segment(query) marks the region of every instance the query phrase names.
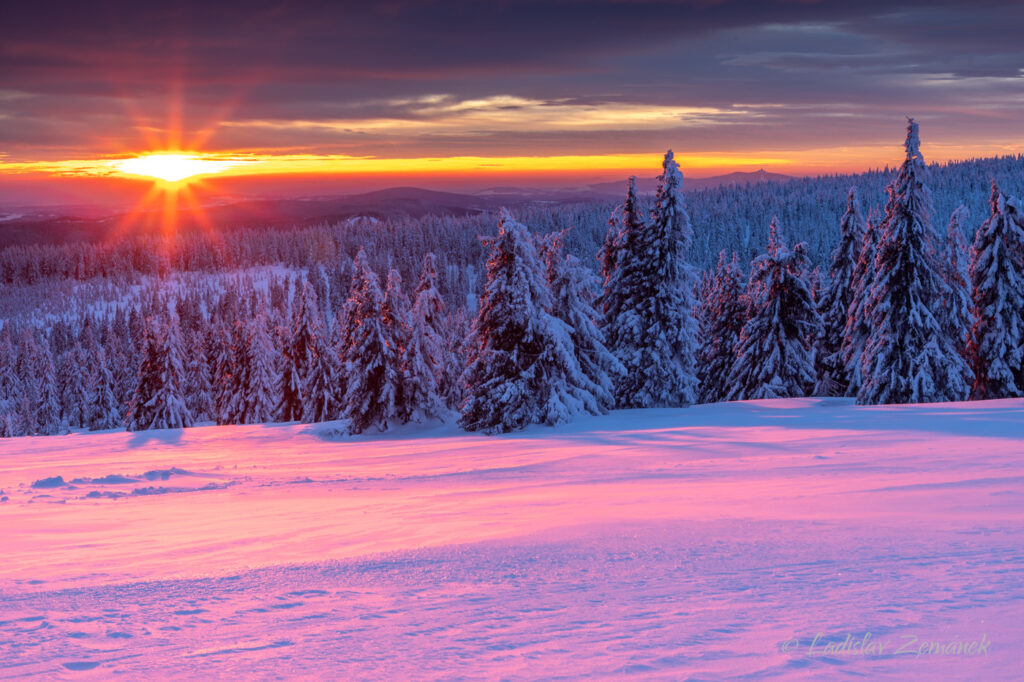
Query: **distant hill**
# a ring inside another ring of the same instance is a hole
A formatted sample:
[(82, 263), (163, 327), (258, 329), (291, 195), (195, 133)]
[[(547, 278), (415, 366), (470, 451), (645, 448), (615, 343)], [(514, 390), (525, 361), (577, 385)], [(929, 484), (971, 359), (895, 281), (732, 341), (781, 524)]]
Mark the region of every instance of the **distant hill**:
[[(769, 172), (761, 169), (753, 172), (735, 172), (722, 175), (700, 178), (687, 177), (684, 173), (684, 189), (703, 189), (731, 185), (755, 184), (762, 182), (782, 182), (792, 180), (793, 176)], [(625, 191), (626, 179), (589, 185), (588, 189), (603, 195), (612, 194), (617, 196)], [(637, 188), (640, 193), (652, 193), (656, 191), (657, 185), (657, 178), (637, 178)]]

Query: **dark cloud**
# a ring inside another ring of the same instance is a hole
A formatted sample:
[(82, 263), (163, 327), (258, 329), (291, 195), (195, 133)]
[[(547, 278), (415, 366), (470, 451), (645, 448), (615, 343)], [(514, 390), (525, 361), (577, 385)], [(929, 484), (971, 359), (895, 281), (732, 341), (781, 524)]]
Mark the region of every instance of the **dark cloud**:
[[(1024, 60), (1018, 27), (1024, 24), (1024, 4), (1017, 2), (949, 0), (830, 1), (764, 0), (469, 2), (205, 2), (7, 3), (0, 26), (0, 143), (13, 157), (26, 158), (136, 146), (170, 126), (174, 102), (183, 102), (181, 126), (193, 131), (217, 128), (206, 143), (224, 148), (251, 147), (343, 153), (392, 153), (400, 147), (408, 154), (617, 151), (653, 146), (666, 136), (708, 149), (731, 145), (816, 145), (836, 134), (857, 134), (850, 144), (890, 137), (893, 117), (913, 112), (945, 131), (983, 126), (989, 136), (1019, 136)], [(423, 104), (427, 95), (446, 95), (451, 106), (469, 100), (488, 100), (487, 111), (501, 110), (494, 97), (511, 96), (532, 101), (522, 115), (544, 120), (545, 107), (625, 105), (719, 109), (726, 113), (652, 127), (629, 122), (563, 130), (503, 128), (501, 116), (457, 114), (467, 124), (444, 132), (412, 126), (380, 127), (374, 121), (426, 122), (452, 116), (450, 109)], [(774, 104), (743, 117), (729, 113), (748, 104)], [(341, 122), (335, 126), (280, 126), (288, 121)]]

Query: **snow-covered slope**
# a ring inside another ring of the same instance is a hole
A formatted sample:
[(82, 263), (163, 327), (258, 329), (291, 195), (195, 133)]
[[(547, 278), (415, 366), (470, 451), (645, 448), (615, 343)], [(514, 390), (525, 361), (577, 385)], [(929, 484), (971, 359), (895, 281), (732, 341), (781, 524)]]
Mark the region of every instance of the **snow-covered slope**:
[[(173, 432), (83, 434), (0, 440), (0, 622), (0, 677), (39, 673), (79, 677), (156, 674), (210, 677), (298, 675), (339, 678), (621, 676), (715, 679), (741, 676), (1014, 679), (1024, 659), (1024, 400), (890, 407), (855, 407), (847, 401), (802, 399), (710, 405), (681, 410), (625, 411), (495, 438), (461, 433), (449, 426), (412, 427), (377, 436), (341, 437), (328, 425), (205, 427)], [(941, 654), (924, 642), (954, 643)], [(956, 654), (978, 641), (974, 655)]]

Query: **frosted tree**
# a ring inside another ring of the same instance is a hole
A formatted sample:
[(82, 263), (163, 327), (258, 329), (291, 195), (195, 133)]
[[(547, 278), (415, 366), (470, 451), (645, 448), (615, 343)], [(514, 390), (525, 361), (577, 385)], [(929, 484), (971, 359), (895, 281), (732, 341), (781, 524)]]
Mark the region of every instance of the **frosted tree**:
[(213, 380), (207, 355), (207, 341), (202, 333), (196, 333), (190, 346), (187, 350), (186, 373), (186, 404), (195, 421), (199, 422), (211, 420), (214, 412), (212, 396), (213, 386)]
[(236, 392), (232, 398), (229, 416), (231, 423), (248, 424), (255, 424), (273, 421), (277, 413), (276, 406), (276, 392), (278, 381), (275, 366), (275, 356), (265, 311), (261, 309), (254, 318), (247, 323), (237, 322), (241, 329), (241, 346), (236, 365)]
[(35, 336), (26, 336), (29, 340), (28, 355), (31, 371), (26, 384), (31, 401), (34, 420), (30, 432), (42, 435), (53, 435), (67, 432), (68, 426), (62, 418), (59, 388), (52, 354), (44, 341), (37, 343)]
[(874, 266), (878, 228), (872, 221), (868, 219), (851, 281), (852, 295), (847, 311), (846, 321), (841, 344), (841, 353), (848, 385), (845, 393), (846, 397), (855, 397), (862, 383), (863, 375), (863, 355), (866, 344), (871, 332), (870, 294), (874, 276)]
[(213, 326), (210, 331), (211, 337), (209, 342), (212, 347), (212, 388), (211, 415), (218, 425), (223, 425), (233, 423), (231, 419), (231, 407), (236, 391), (236, 377), (237, 371), (236, 362), (237, 356), (232, 335), (224, 323), (220, 322)]
[(586, 411), (593, 414), (605, 413), (614, 406), (613, 379), (623, 372), (624, 368), (605, 345), (604, 335), (595, 322), (597, 315), (593, 302), (597, 279), (574, 255), (564, 253), (564, 232), (551, 234), (543, 241), (542, 252), (552, 304), (550, 312), (567, 325), (580, 372), (579, 376), (570, 376), (569, 387)]
[(144, 345), (138, 383), (131, 404), (127, 427), (131, 431), (188, 427), (192, 425), (192, 418), (185, 403), (183, 391), (184, 373), (179, 329), (176, 316), (170, 314), (163, 320), (147, 318), (144, 334)]
[(609, 306), (613, 310), (617, 310), (615, 295), (619, 292), (618, 288), (610, 285), (617, 269), (617, 259), (619, 252), (625, 247), (625, 239), (628, 232), (642, 230), (644, 224), (639, 205), (636, 187), (636, 176), (630, 176), (627, 185), (627, 196), (624, 204), (612, 211), (608, 221), (608, 228), (602, 245), (598, 253), (598, 260), (600, 264), (604, 287), (603, 294), (599, 301), (599, 307)]
[(728, 399), (736, 400), (799, 397), (808, 395), (813, 391), (815, 383), (815, 342), (820, 333), (821, 321), (812, 298), (807, 280), (807, 261), (804, 243), (798, 244), (791, 250), (787, 247), (778, 229), (777, 222), (773, 219), (767, 253), (756, 257), (751, 266), (752, 300), (749, 307), (749, 318), (743, 326), (737, 346), (737, 356), (728, 379)]
[[(398, 416), (396, 405), (401, 379), (401, 349), (396, 343), (393, 310), (385, 310), (385, 298), (376, 275), (369, 266), (365, 252), (361, 249), (355, 260), (355, 270), (349, 302), (351, 331), (349, 344), (345, 354), (345, 370), (348, 380), (344, 414), (349, 419), (349, 431), (354, 434), (361, 433), (372, 426), (381, 431), (387, 430), (390, 421)], [(399, 299), (398, 292), (391, 291), (390, 305), (395, 305)]]
[(334, 420), (341, 417), (343, 407), (345, 382), (342, 373), (341, 360), (326, 334), (319, 325), (320, 311), (314, 307), (317, 303), (311, 289), (306, 289), (306, 303), (305, 310), (308, 314), (307, 320), (308, 342), (306, 348), (305, 373), (302, 386), (303, 406), (302, 422), (313, 423)]
[(280, 361), (278, 396), (278, 418), (282, 421), (303, 421), (306, 408), (306, 382), (316, 354), (316, 349), (323, 345), (319, 337), (322, 333), (320, 310), (313, 287), (309, 283), (297, 284), (290, 329), (283, 332), (283, 350)]
[(978, 229), (974, 240), (969, 275), (971, 283), (973, 324), (970, 335), (969, 354), (974, 371), (973, 398), (982, 399), (1017, 397), (1024, 395), (1024, 386), (1018, 383), (1024, 361), (1024, 274), (1017, 250), (1024, 247), (1024, 226), (1017, 224), (1008, 213), (1005, 199), (993, 182), (991, 200), (991, 215)]
[(530, 232), (503, 209), (497, 237), (488, 242), (487, 282), (474, 327), (474, 338), (464, 379), (467, 395), (461, 409), (460, 423), (466, 430), (492, 433), (516, 430), (535, 423), (550, 424), (562, 423), (583, 408), (569, 390), (569, 378), (580, 374), (567, 325), (549, 313), (551, 297), (543, 276), (543, 270)]
[(95, 370), (92, 358), (87, 358), (80, 344), (76, 342), (61, 354), (57, 369), (57, 381), (60, 400), (62, 422), (72, 428), (83, 428), (87, 421), (86, 407), (90, 401), (88, 386), (92, 380), (92, 374)]
[(389, 335), (389, 342), (395, 354), (396, 367), (398, 374), (395, 380), (395, 391), (394, 414), (400, 416), (404, 422), (405, 407), (409, 400), (403, 395), (405, 388), (403, 378), (402, 359), (409, 341), (410, 329), (410, 302), (404, 291), (403, 280), (397, 269), (392, 268), (389, 272), (385, 289), (383, 305), (381, 311), (383, 324)]
[(728, 394), (728, 380), (735, 362), (736, 347), (746, 318), (745, 281), (735, 252), (730, 261), (725, 251), (721, 251), (715, 272), (710, 278), (700, 304), (702, 321), (700, 333), (701, 343), (698, 358), (698, 376), (700, 383), (700, 401), (706, 403), (724, 401)]
[(944, 333), (953, 343), (958, 353), (968, 361), (967, 348), (971, 325), (971, 289), (968, 270), (968, 251), (964, 236), (970, 217), (970, 210), (962, 204), (951, 215), (947, 230), (947, 238), (941, 264), (941, 270), (946, 287), (941, 300)]
[(823, 328), (819, 346), (818, 384), (815, 391), (817, 395), (832, 396), (844, 396), (850, 385), (850, 372), (843, 353), (843, 346), (850, 307), (857, 292), (856, 274), (862, 245), (865, 241), (866, 225), (860, 210), (855, 186), (849, 190), (846, 210), (840, 222), (840, 240), (831, 257), (827, 286), (821, 293), (818, 309), (822, 318)]
[(441, 417), (445, 410), (445, 403), (442, 393), (441, 383), (445, 371), (444, 302), (437, 288), (436, 258), (432, 252), (425, 257), (410, 316), (409, 337), (402, 356), (402, 404), (399, 411), (403, 421), (421, 422), (426, 419)]
[(692, 228), (682, 200), (682, 176), (670, 150), (665, 156), (651, 222), (645, 226), (639, 219), (632, 189), (623, 210), (622, 229), (611, 275), (607, 277), (601, 303), (605, 320), (604, 329), (608, 346), (626, 370), (616, 380), (615, 395), (619, 407), (683, 406), (695, 402), (697, 383), (694, 364), (697, 350), (693, 300), (694, 278), (683, 257), (692, 239)]
[(889, 197), (880, 231), (875, 261), (875, 274), (870, 295), (871, 333), (864, 350), (864, 378), (856, 398), (862, 404), (936, 402), (966, 399), (971, 371), (936, 316), (946, 286), (930, 243), (932, 206), (930, 194), (925, 183), (926, 169), (921, 153), (917, 122), (909, 118), (905, 160), (887, 190)]
[(89, 389), (90, 401), (86, 408), (86, 426), (91, 430), (104, 430), (117, 428), (123, 425), (123, 419), (120, 406), (117, 402), (115, 395), (115, 381), (106, 358), (106, 352), (98, 346), (93, 360), (95, 369), (91, 376)]

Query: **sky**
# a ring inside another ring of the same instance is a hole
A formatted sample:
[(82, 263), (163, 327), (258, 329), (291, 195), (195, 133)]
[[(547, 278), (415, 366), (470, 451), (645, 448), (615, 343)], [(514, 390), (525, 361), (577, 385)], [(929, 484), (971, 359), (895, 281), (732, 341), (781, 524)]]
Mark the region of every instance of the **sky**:
[(153, 181), (122, 169), (120, 162), (147, 152), (182, 151), (214, 164), (209, 175), (231, 192), (304, 194), (342, 193), (398, 184), (454, 189), (501, 185), (572, 185), (658, 172), (661, 154), (671, 146), (688, 176), (762, 169), (796, 175), (875, 168), (898, 163), (907, 115), (920, 121), (926, 159), (939, 161), (1024, 151), (1024, 59), (1019, 28), (1024, 22), (1024, 3), (983, 0), (844, 0), (621, 0), (308, 2), (231, 1), (7, 3), (0, 26), (0, 201), (86, 200), (120, 196)]

